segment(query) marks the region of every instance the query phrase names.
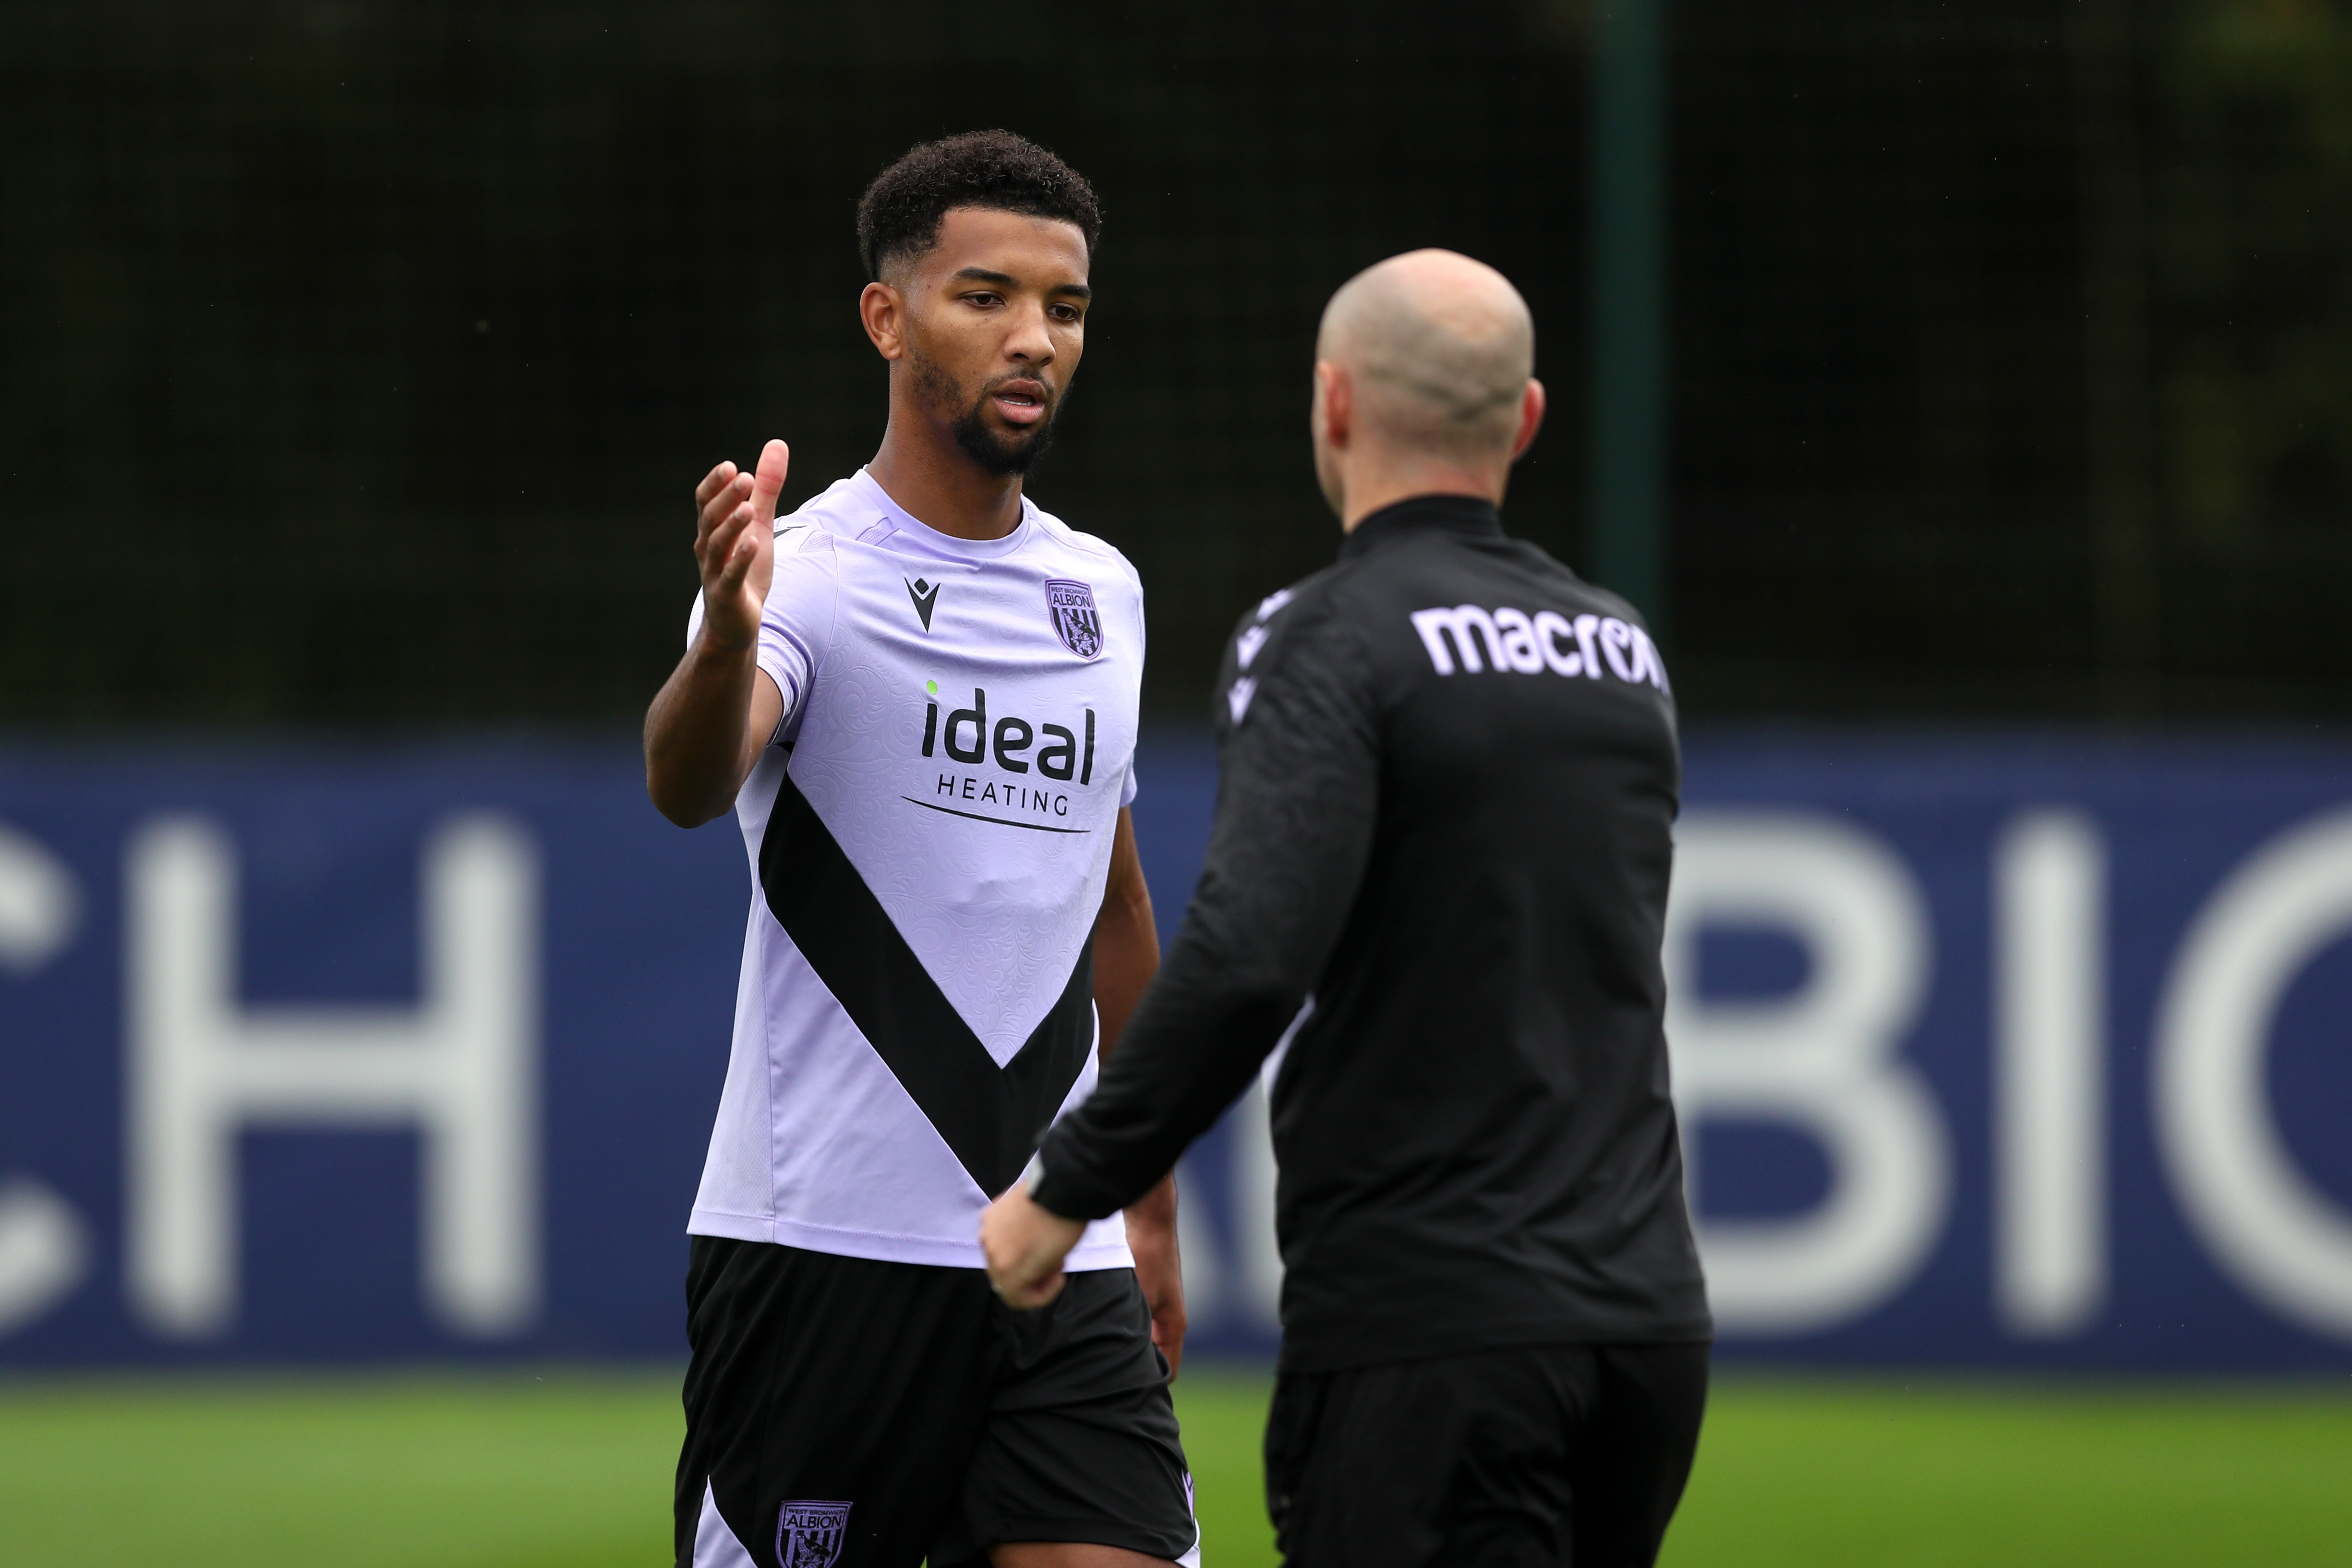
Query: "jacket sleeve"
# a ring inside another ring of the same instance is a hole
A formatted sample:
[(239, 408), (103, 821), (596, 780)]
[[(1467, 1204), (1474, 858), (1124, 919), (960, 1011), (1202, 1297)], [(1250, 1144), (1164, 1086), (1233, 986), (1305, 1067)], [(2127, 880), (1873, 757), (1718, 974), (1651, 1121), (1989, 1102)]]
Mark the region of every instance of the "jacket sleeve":
[(1312, 990), (1340, 935), (1364, 875), (1374, 831), (1379, 784), (1378, 715), (1371, 672), (1360, 640), (1327, 594), (1294, 605), (1269, 628), (1263, 612), (1248, 620), (1225, 664), (1220, 697), (1221, 780), (1214, 822), (1201, 879), (1166, 961), (1111, 1056), (1095, 1094), (1048, 1133), (1032, 1194), (1044, 1207), (1072, 1219), (1108, 1215), (1146, 1193), (1246, 1086)]

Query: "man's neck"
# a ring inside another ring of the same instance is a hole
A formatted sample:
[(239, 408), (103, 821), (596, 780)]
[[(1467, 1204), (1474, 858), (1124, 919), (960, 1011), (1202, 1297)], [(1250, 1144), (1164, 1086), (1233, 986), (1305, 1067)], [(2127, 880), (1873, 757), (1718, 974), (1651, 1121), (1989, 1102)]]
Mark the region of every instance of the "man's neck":
[(886, 435), (867, 470), (891, 500), (926, 526), (950, 536), (977, 541), (1002, 539), (1015, 531), (1022, 519), (1022, 476), (994, 474), (981, 468), (965, 453), (948, 429), (925, 417), (894, 409)]

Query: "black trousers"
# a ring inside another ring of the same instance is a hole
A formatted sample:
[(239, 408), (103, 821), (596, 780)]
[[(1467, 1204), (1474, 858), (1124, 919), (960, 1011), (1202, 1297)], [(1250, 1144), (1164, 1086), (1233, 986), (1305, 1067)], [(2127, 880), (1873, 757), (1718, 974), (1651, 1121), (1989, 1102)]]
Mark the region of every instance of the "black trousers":
[(1654, 1563), (1690, 1470), (1705, 1405), (1708, 1344), (1528, 1346), (1318, 1373), (1285, 1373), (1278, 1382), (1265, 1441), (1268, 1504), (1286, 1568), (1643, 1568)]

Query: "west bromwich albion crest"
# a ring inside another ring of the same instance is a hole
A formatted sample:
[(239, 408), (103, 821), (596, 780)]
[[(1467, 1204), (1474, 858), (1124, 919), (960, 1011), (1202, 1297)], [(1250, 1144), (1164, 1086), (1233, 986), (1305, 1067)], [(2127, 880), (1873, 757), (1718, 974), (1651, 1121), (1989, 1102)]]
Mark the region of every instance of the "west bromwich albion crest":
[(782, 1568), (831, 1568), (841, 1554), (845, 1543), (846, 1522), (853, 1505), (849, 1501), (796, 1500), (782, 1504), (775, 1553)]
[(1063, 645), (1081, 658), (1092, 659), (1101, 652), (1104, 640), (1101, 622), (1091, 588), (1087, 584), (1068, 580), (1048, 580), (1044, 587), (1053, 625)]

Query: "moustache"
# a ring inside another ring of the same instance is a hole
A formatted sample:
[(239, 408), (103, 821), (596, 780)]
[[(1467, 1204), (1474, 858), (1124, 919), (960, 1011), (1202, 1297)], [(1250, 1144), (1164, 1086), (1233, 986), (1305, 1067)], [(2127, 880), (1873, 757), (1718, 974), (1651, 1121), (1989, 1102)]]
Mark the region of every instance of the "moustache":
[(997, 376), (986, 382), (971, 404), (971, 412), (976, 414), (1003, 389), (1014, 383), (1026, 382), (1038, 388), (1035, 400), (1049, 420), (1059, 401), (1060, 389), (1045, 375), (1033, 372), (1015, 371)]

